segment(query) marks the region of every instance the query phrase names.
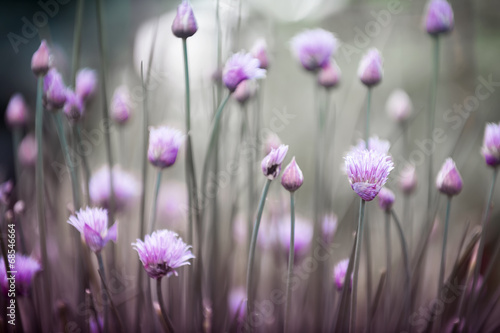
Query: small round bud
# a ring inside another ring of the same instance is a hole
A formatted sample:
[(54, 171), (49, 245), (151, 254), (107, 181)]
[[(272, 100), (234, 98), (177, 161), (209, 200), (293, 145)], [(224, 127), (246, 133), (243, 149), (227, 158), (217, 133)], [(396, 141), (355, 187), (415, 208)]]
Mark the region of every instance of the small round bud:
[(485, 159), (486, 164), (492, 167), (497, 167), (500, 163), (500, 124), (490, 123), (486, 124), (486, 125), (482, 148), (481, 152)]
[(172, 24), (172, 32), (176, 37), (185, 39), (194, 35), (198, 29), (197, 23), (193, 11), (192, 7), (188, 1), (184, 0), (177, 8), (177, 13)]
[(35, 136), (32, 134), (27, 134), (21, 142), (18, 149), (18, 156), (20, 164), (26, 167), (30, 167), (35, 165), (37, 157), (37, 146)]
[(11, 98), (8, 104), (5, 117), (7, 124), (12, 127), (20, 127), (26, 125), (28, 117), (28, 109), (24, 99), (22, 95), (16, 92)]
[(386, 106), (386, 110), (388, 115), (394, 120), (398, 122), (403, 122), (407, 120), (410, 116), (412, 112), (413, 107), (410, 98), (404, 90), (398, 89), (392, 92), (387, 101)]
[(362, 83), (368, 87), (376, 86), (382, 80), (383, 74), (383, 60), (380, 53), (376, 48), (372, 48), (364, 55), (359, 65), (358, 70), (358, 75)]
[(253, 57), (259, 60), (260, 64), (260, 68), (264, 69), (268, 69), (269, 65), (269, 59), (266, 41), (263, 39), (258, 39), (254, 44), (250, 52)]
[(378, 203), (380, 208), (385, 211), (389, 211), (391, 210), (395, 200), (395, 196), (393, 192), (387, 188), (383, 187), (379, 193), (378, 198), (379, 199)]
[(426, 15), (424, 19), (424, 23), (426, 31), (431, 35), (435, 36), (444, 33), (446, 33), (452, 30), (454, 25), (454, 16), (453, 11), (450, 4), (445, 0), (432, 0), (428, 2), (426, 9)]
[(399, 185), (401, 190), (405, 195), (409, 195), (413, 193), (415, 191), (417, 184), (417, 179), (416, 170), (414, 166), (410, 164), (403, 168), (400, 174)]
[(326, 88), (332, 88), (338, 85), (341, 75), (341, 71), (336, 62), (332, 61), (322, 68), (321, 69), (318, 74), (318, 83), (322, 86)]
[(436, 183), (437, 188), (440, 192), (449, 196), (453, 196), (458, 194), (461, 192), (463, 185), (462, 179), (454, 161), (450, 158), (447, 158), (437, 176)]
[(41, 44), (37, 51), (33, 54), (31, 62), (31, 68), (33, 72), (36, 76), (41, 76), (46, 75), (48, 71), (50, 66), (50, 51), (46, 41), (42, 40)]
[(293, 157), (290, 163), (285, 169), (282, 176), (281, 181), (282, 186), (289, 192), (294, 192), (302, 186), (304, 178), (301, 170), (296, 162), (295, 157)]
[(44, 79), (44, 98), (45, 106), (47, 110), (56, 111), (62, 108), (66, 101), (66, 95), (67, 89), (61, 75), (55, 68), (51, 68), (47, 74)]
[(178, 130), (167, 126), (163, 126), (158, 128), (151, 128), (149, 138), (148, 159), (155, 167), (164, 168), (171, 166), (175, 163), (179, 148), (184, 140), (182, 133)]
[(123, 85), (117, 88), (116, 89), (113, 95), (110, 108), (111, 114), (111, 118), (119, 124), (122, 125), (126, 123), (130, 117), (131, 114), (132, 104), (129, 91), (127, 87)]
[(82, 101), (85, 101), (92, 96), (93, 96), (96, 90), (97, 82), (97, 75), (95, 71), (91, 69), (87, 68), (82, 68), (84, 69), (79, 70), (77, 74), (76, 80), (75, 93)]

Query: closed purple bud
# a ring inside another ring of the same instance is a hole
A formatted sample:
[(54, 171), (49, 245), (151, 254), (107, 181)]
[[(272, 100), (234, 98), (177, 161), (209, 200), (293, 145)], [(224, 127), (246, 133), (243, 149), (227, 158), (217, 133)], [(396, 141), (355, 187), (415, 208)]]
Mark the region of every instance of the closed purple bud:
[(260, 64), (259, 67), (263, 69), (268, 69), (269, 65), (269, 58), (266, 41), (263, 39), (258, 39), (254, 44), (250, 52), (253, 57), (259, 60)]
[(291, 46), (293, 54), (300, 62), (305, 69), (309, 71), (316, 71), (325, 66), (330, 62), (330, 58), (334, 55), (338, 47), (338, 41), (332, 33), (322, 29), (316, 29), (312, 30), (307, 30), (295, 36), (291, 41)]
[(287, 153), (288, 149), (288, 145), (281, 145), (276, 149), (272, 149), (270, 153), (263, 159), (261, 165), (263, 173), (268, 179), (272, 180), (276, 179), (279, 175), (281, 170), (281, 165)]
[(89, 97), (93, 96), (96, 90), (97, 82), (97, 73), (93, 70), (88, 68), (84, 68), (79, 70), (77, 74), (76, 81), (75, 93), (81, 100), (85, 102)]
[(165, 126), (155, 128), (150, 128), (148, 156), (149, 161), (155, 166), (161, 168), (169, 167), (175, 163), (179, 148), (184, 140), (183, 134), (179, 130)]
[(111, 118), (119, 124), (122, 125), (126, 123), (130, 117), (131, 113), (132, 105), (129, 91), (127, 87), (123, 85), (117, 88), (116, 89), (113, 95), (111, 103)]
[[(349, 259), (344, 259), (337, 263), (334, 268), (334, 280), (338, 291), (340, 291), (343, 289), (345, 282), (345, 278), (349, 264)], [(352, 277), (351, 275), (350, 288), (352, 287)]]
[(318, 83), (322, 86), (326, 88), (332, 88), (338, 85), (341, 75), (341, 71), (336, 62), (332, 61), (325, 66), (321, 68), (318, 74)]
[(24, 99), (22, 95), (16, 92), (11, 98), (8, 104), (5, 117), (6, 122), (9, 126), (14, 127), (19, 127), (23, 126), (27, 123), (28, 115), (28, 109)]
[(449, 196), (453, 196), (458, 194), (462, 191), (463, 184), (461, 176), (454, 162), (451, 158), (447, 158), (437, 176), (436, 183), (437, 188), (440, 192)]
[(80, 97), (76, 94), (70, 89), (67, 89), (66, 97), (66, 101), (63, 108), (64, 113), (71, 122), (76, 122), (80, 120), (83, 115), (83, 103)]
[(244, 81), (239, 84), (238, 85), (234, 93), (233, 92), (233, 97), (242, 105), (246, 103), (250, 98), (254, 96), (256, 88), (249, 81)]
[(403, 168), (400, 174), (400, 176), (399, 185), (401, 190), (405, 195), (409, 195), (413, 193), (417, 185), (417, 179), (416, 170), (414, 166), (410, 164)]
[(40, 46), (37, 51), (33, 55), (31, 61), (31, 68), (33, 72), (36, 76), (41, 76), (46, 75), (49, 69), (51, 57), (49, 48), (46, 41), (42, 39)]
[(378, 197), (379, 201), (378, 202), (380, 208), (385, 211), (389, 211), (391, 210), (395, 200), (395, 196), (393, 192), (385, 187), (383, 187), (380, 191)]
[(392, 92), (387, 101), (386, 106), (386, 110), (388, 115), (394, 120), (398, 122), (402, 122), (408, 119), (412, 112), (413, 107), (410, 98), (404, 90), (398, 89)]
[(500, 163), (500, 124), (488, 123), (486, 125), (482, 148), (481, 151), (484, 157), (486, 162), (488, 166), (497, 167)]
[(303, 183), (304, 178), (303, 173), (296, 162), (295, 155), (289, 165), (285, 169), (282, 176), (281, 181), (282, 186), (289, 192), (294, 192), (300, 188)]
[(452, 30), (454, 26), (454, 16), (453, 11), (450, 4), (445, 0), (432, 0), (428, 2), (426, 9), (425, 22), (424, 22), (426, 31), (432, 35), (438, 35), (442, 33), (446, 33)]
[(62, 76), (55, 68), (51, 68), (48, 72), (44, 79), (44, 97), (45, 107), (47, 110), (56, 111), (62, 108), (66, 101), (66, 95), (67, 89), (65, 85)]
[(198, 29), (197, 23), (191, 6), (189, 1), (183, 0), (181, 4), (177, 7), (177, 14), (175, 17), (171, 28), (173, 33), (176, 37), (185, 39), (194, 35)]
[(373, 48), (368, 50), (366, 54), (362, 58), (358, 68), (358, 76), (363, 84), (369, 87), (375, 86), (382, 80), (383, 74), (383, 60), (380, 53), (377, 49)]
[(222, 79), (227, 88), (232, 92), (234, 92), (240, 83), (246, 80), (250, 80), (264, 78), (266, 74), (266, 70), (259, 67), (260, 64), (258, 60), (248, 53), (242, 51), (235, 54), (228, 59), (224, 67), (222, 75)]
[(35, 165), (37, 157), (37, 145), (35, 137), (33, 134), (29, 134), (24, 137), (19, 146), (18, 151), (18, 156), (20, 164), (26, 167), (30, 167)]

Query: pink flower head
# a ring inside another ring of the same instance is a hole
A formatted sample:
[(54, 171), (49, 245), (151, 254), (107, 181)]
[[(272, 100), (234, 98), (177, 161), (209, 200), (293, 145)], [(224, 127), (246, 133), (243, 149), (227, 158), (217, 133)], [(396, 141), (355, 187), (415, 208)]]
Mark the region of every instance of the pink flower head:
[[(140, 193), (141, 189), (141, 184), (130, 174), (122, 170), (119, 166), (115, 166), (113, 170), (114, 204), (115, 209), (119, 211), (127, 208)], [(110, 174), (109, 167), (104, 166), (92, 175), (89, 184), (89, 189), (90, 197), (93, 203), (104, 208), (108, 209), (110, 205)]]
[[(343, 289), (345, 282), (345, 277), (347, 273), (349, 263), (349, 259), (344, 259), (337, 263), (334, 268), (334, 278), (337, 289), (337, 290), (341, 291)], [(350, 287), (352, 287), (352, 274), (351, 277), (351, 283)]]
[(447, 158), (437, 176), (436, 181), (436, 186), (440, 192), (449, 196), (453, 196), (458, 194), (461, 192), (463, 185), (462, 179), (454, 161), (450, 158)]
[(18, 156), (20, 164), (24, 166), (34, 166), (36, 162), (37, 154), (37, 145), (35, 137), (33, 134), (29, 134), (24, 137), (19, 146), (18, 151)]
[(71, 122), (76, 122), (80, 120), (83, 115), (83, 103), (80, 97), (76, 94), (70, 89), (67, 89), (66, 96), (66, 101), (63, 108), (64, 113)]
[(365, 84), (368, 88), (376, 85), (382, 80), (383, 74), (383, 61), (382, 57), (380, 53), (377, 49), (373, 48), (368, 50), (366, 54), (363, 57), (359, 65), (358, 70), (358, 76), (363, 84)]
[(385, 211), (389, 211), (391, 210), (395, 200), (395, 196), (393, 192), (384, 186), (380, 191), (378, 197), (379, 201), (378, 202), (380, 208)]
[(163, 230), (155, 231), (150, 235), (146, 235), (144, 242), (138, 238), (136, 243), (132, 243), (133, 248), (138, 252), (140, 260), (143, 264), (144, 268), (149, 276), (154, 279), (160, 279), (166, 275), (168, 277), (173, 274), (178, 275), (176, 269), (185, 265), (190, 265), (188, 260), (196, 257), (191, 252), (191, 247), (184, 243), (177, 233), (165, 229)]
[(427, 5), (426, 10), (426, 14), (424, 18), (424, 22), (425, 28), (428, 33), (432, 35), (438, 35), (442, 33), (446, 33), (452, 30), (454, 26), (454, 16), (453, 11), (450, 4), (445, 0), (430, 0)]
[(188, 0), (183, 0), (181, 4), (177, 7), (177, 14), (175, 17), (171, 28), (173, 33), (176, 37), (185, 39), (192, 36), (197, 32), (198, 28), (195, 16), (194, 15), (193, 10)]
[(28, 108), (25, 101), (23, 97), (20, 93), (15, 93), (11, 98), (8, 104), (5, 116), (6, 123), (11, 127), (20, 127), (26, 125), (28, 118)]
[(162, 126), (157, 128), (150, 128), (148, 155), (149, 162), (159, 168), (164, 168), (172, 166), (175, 163), (179, 148), (184, 140), (183, 134), (179, 130), (166, 126)]
[[(294, 251), (296, 258), (300, 259), (303, 255), (307, 253), (311, 243), (313, 236), (313, 229), (312, 224), (308, 221), (296, 216), (295, 223)], [(290, 249), (290, 235), (291, 231), (290, 224), (290, 216), (285, 215), (285, 216), (281, 221), (279, 225), (279, 240), (281, 244), (286, 251), (288, 257)]]
[(80, 209), (76, 214), (71, 216), (67, 222), (75, 227), (80, 233), (92, 252), (99, 253), (110, 240), (116, 243), (118, 230), (118, 226), (116, 221), (108, 230), (108, 213), (106, 209), (98, 208), (91, 208), (88, 207)]
[(249, 99), (255, 95), (256, 89), (255, 85), (252, 85), (250, 81), (245, 80), (240, 83), (237, 87), (233, 94), (233, 97), (242, 105), (244, 105)]
[(273, 148), (269, 154), (263, 159), (261, 164), (262, 170), (264, 174), (268, 179), (273, 180), (277, 178), (280, 173), (281, 169), (281, 165), (287, 153), (288, 149), (288, 145), (281, 145), (276, 149)]
[(413, 108), (412, 103), (409, 96), (405, 91), (400, 89), (397, 89), (392, 92), (387, 101), (386, 106), (387, 114), (393, 119), (398, 122), (402, 122), (406, 120), (410, 117)]
[(75, 92), (78, 97), (84, 102), (92, 96), (93, 96), (96, 90), (97, 84), (97, 75), (96, 71), (88, 68), (83, 68), (78, 71), (76, 79), (76, 83)]
[(116, 89), (113, 95), (110, 108), (111, 112), (111, 118), (119, 124), (122, 125), (126, 123), (130, 117), (132, 108), (132, 104), (128, 88), (124, 84)]
[[(368, 143), (368, 149), (370, 150), (374, 150), (380, 153), (387, 154), (389, 154), (388, 153), (390, 149), (390, 142), (386, 140), (380, 139), (376, 136), (374, 136), (369, 138)], [(362, 150), (366, 150), (366, 144), (364, 140), (359, 140), (358, 145), (352, 149)]]
[(272, 150), (273, 149), (277, 149), (282, 143), (279, 137), (276, 133), (272, 132), (270, 132), (266, 137), (264, 144), (264, 149), (265, 155), (268, 155)]
[(250, 52), (253, 57), (259, 60), (260, 65), (258, 66), (263, 69), (268, 69), (269, 65), (269, 57), (267, 48), (267, 44), (265, 40), (261, 38), (256, 41), (253, 46)]
[(51, 59), (50, 50), (45, 40), (42, 40), (40, 46), (37, 50), (33, 55), (31, 61), (31, 68), (33, 72), (36, 76), (41, 76), (46, 75), (48, 71), (50, 66)]
[(386, 182), (389, 174), (394, 165), (390, 157), (383, 153), (373, 150), (352, 150), (345, 158), (345, 163), (347, 175), (352, 188), (363, 200), (370, 201), (374, 199)]
[(328, 89), (333, 88), (337, 86), (340, 80), (341, 76), (341, 71), (336, 62), (332, 61), (320, 69), (318, 76), (318, 83), (322, 86)]
[(24, 296), (28, 295), (34, 276), (42, 269), (40, 263), (31, 257), (16, 253), (14, 267), (15, 268), (10, 270), (17, 272), (12, 274), (16, 277), (7, 276), (3, 256), (0, 260), (0, 286), (3, 293), (7, 297), (11, 284), (15, 285), (16, 296)]
[(222, 79), (227, 88), (232, 92), (234, 92), (239, 84), (243, 81), (264, 78), (266, 74), (266, 70), (259, 67), (260, 63), (258, 59), (254, 58), (251, 54), (242, 51), (233, 55), (232, 55), (226, 63), (223, 70)]
[(66, 93), (67, 89), (65, 85), (61, 75), (55, 68), (51, 68), (48, 72), (44, 79), (44, 98), (45, 106), (47, 110), (56, 111), (64, 106), (66, 99)]
[(299, 189), (302, 185), (304, 180), (303, 173), (296, 162), (295, 155), (289, 165), (285, 169), (282, 176), (281, 181), (282, 186), (289, 192), (294, 192)]
[(403, 168), (400, 174), (400, 178), (399, 183), (401, 190), (405, 195), (409, 195), (414, 192), (415, 189), (417, 185), (417, 179), (416, 170), (415, 168), (411, 163)]
[(325, 66), (330, 62), (330, 58), (334, 55), (338, 47), (338, 41), (332, 33), (322, 29), (315, 29), (313, 30), (307, 30), (300, 33), (294, 37), (291, 41), (292, 52), (306, 70), (311, 71), (316, 71)]
[(336, 215), (335, 214), (332, 214), (324, 216), (322, 224), (322, 232), (323, 240), (327, 243), (331, 243), (333, 242), (333, 238), (336, 232), (338, 224), (338, 219)]
[(484, 157), (486, 162), (488, 166), (497, 167), (500, 163), (500, 124), (488, 123), (486, 125), (483, 143), (482, 149), (481, 151)]

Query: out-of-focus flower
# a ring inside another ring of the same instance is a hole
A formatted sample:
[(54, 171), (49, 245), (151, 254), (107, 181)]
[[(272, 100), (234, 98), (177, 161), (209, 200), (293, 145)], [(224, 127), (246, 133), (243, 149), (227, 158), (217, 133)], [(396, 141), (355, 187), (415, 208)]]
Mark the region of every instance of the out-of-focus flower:
[(259, 60), (260, 65), (258, 66), (263, 69), (268, 69), (269, 65), (269, 58), (266, 41), (262, 38), (257, 40), (256, 40), (250, 52), (253, 57)]
[(103, 332), (104, 328), (104, 324), (103, 317), (99, 315), (98, 317), (98, 321), (95, 320), (94, 316), (90, 316), (89, 319), (89, 331), (92, 333), (98, 333)]
[(64, 113), (71, 122), (76, 122), (80, 120), (83, 115), (83, 103), (80, 97), (76, 94), (70, 89), (67, 89), (66, 96), (66, 101), (63, 108)]
[(234, 92), (240, 83), (246, 80), (250, 80), (264, 78), (266, 74), (266, 70), (259, 67), (260, 63), (258, 59), (254, 58), (251, 54), (242, 51), (231, 56), (226, 63), (223, 70), (222, 79), (227, 88), (232, 92)]
[(124, 85), (117, 87), (113, 95), (111, 103), (111, 116), (114, 121), (121, 125), (125, 124), (131, 116), (132, 107), (132, 103), (130, 98), (130, 94), (128, 88)]
[(488, 166), (497, 167), (500, 163), (500, 124), (491, 123), (487, 123), (485, 128), (485, 132), (484, 136), (482, 149), (481, 152), (484, 157), (486, 162)]
[[(341, 291), (343, 289), (345, 282), (345, 276), (346, 276), (349, 263), (349, 259), (344, 259), (337, 263), (334, 268), (334, 279), (337, 290)], [(350, 289), (352, 286), (352, 275), (351, 278)]]
[(426, 10), (426, 14), (424, 18), (424, 22), (425, 28), (428, 33), (432, 35), (437, 35), (448, 32), (452, 30), (454, 26), (454, 16), (453, 11), (450, 4), (445, 0), (430, 0), (427, 5)]
[(0, 202), (6, 205), (10, 204), (11, 197), (13, 188), (14, 188), (13, 180), (9, 180), (5, 182), (0, 184)]
[(23, 139), (20, 144), (18, 148), (18, 156), (20, 164), (24, 166), (34, 166), (36, 162), (37, 154), (37, 148), (36, 139), (33, 134), (27, 134)]
[(80, 233), (86, 244), (89, 246), (90, 250), (96, 253), (100, 252), (109, 241), (112, 241), (116, 243), (118, 230), (118, 226), (116, 221), (108, 230), (108, 214), (107, 210), (100, 208), (91, 208), (87, 207), (79, 210), (76, 214), (71, 216), (67, 222), (75, 227)]
[[(122, 170), (119, 166), (115, 166), (113, 169), (114, 205), (116, 210), (124, 210), (128, 205), (132, 204), (133, 200), (140, 194), (141, 188), (141, 184), (130, 174)], [(92, 175), (89, 184), (89, 191), (90, 197), (93, 203), (104, 208), (109, 209), (110, 201), (110, 174), (109, 167), (103, 166)]]
[(61, 75), (55, 68), (51, 68), (46, 75), (44, 79), (44, 97), (45, 107), (47, 110), (56, 111), (62, 108), (66, 101), (66, 93), (67, 89), (65, 85)]
[(437, 176), (436, 181), (436, 186), (440, 192), (449, 196), (453, 196), (458, 194), (461, 192), (463, 185), (462, 179), (460, 174), (453, 159), (447, 158)]
[(179, 148), (184, 140), (183, 134), (179, 130), (166, 126), (162, 126), (157, 128), (150, 128), (148, 158), (151, 164), (159, 168), (166, 168), (171, 166), (175, 163)]
[(188, 209), (189, 209), (187, 197), (187, 189), (185, 183), (178, 181), (171, 181), (163, 185), (160, 191), (158, 202), (158, 211), (162, 221), (165, 221), (167, 227), (180, 231), (179, 228), (184, 228)]
[(253, 97), (256, 91), (256, 87), (248, 81), (244, 81), (239, 84), (233, 94), (233, 97), (242, 105), (243, 105), (252, 97)]
[(238, 315), (238, 319), (242, 319), (245, 317), (246, 313), (245, 301), (247, 297), (245, 289), (242, 287), (236, 287), (231, 290), (228, 297), (228, 307), (232, 318)]
[(295, 159), (295, 155), (289, 165), (285, 169), (282, 176), (281, 181), (282, 186), (289, 192), (294, 192), (299, 189), (302, 185), (304, 180), (303, 174)]
[(293, 54), (301, 63), (304, 68), (309, 71), (316, 71), (325, 66), (330, 62), (330, 58), (334, 55), (338, 47), (338, 41), (332, 33), (322, 29), (316, 29), (312, 30), (307, 30), (300, 33), (291, 40), (291, 45)]
[[(368, 149), (370, 150), (374, 150), (380, 153), (387, 154), (388, 154), (390, 147), (390, 142), (386, 140), (380, 139), (376, 136), (374, 136), (369, 138), (368, 143)], [(360, 150), (364, 150), (366, 149), (366, 145), (365, 141), (361, 139), (358, 143), (356, 147), (352, 148), (355, 149)]]
[(352, 150), (345, 158), (345, 163), (347, 175), (352, 188), (363, 200), (370, 201), (374, 199), (386, 182), (389, 174), (394, 165), (390, 157), (383, 153), (373, 150)]
[(264, 144), (264, 151), (265, 155), (268, 155), (272, 150), (273, 149), (277, 149), (282, 143), (279, 137), (276, 133), (272, 132), (270, 132), (266, 137)]
[(327, 243), (332, 243), (335, 234), (337, 229), (338, 219), (336, 215), (335, 214), (332, 214), (324, 216), (322, 224), (322, 232), (323, 240)]
[(42, 39), (40, 46), (37, 50), (33, 55), (31, 61), (31, 68), (33, 72), (36, 76), (41, 76), (46, 75), (49, 69), (51, 57), (49, 48), (46, 41)]
[(358, 76), (363, 84), (369, 87), (375, 86), (382, 80), (383, 74), (383, 61), (382, 57), (380, 53), (377, 49), (373, 48), (368, 50), (366, 54), (362, 58), (358, 68)]
[(13, 210), (16, 216), (17, 215), (22, 215), (25, 211), (25, 205), (24, 201), (20, 200), (14, 204)]
[(268, 179), (273, 180), (277, 178), (280, 173), (281, 169), (281, 165), (287, 153), (288, 149), (288, 145), (281, 145), (276, 149), (272, 149), (270, 153), (263, 159), (261, 164), (262, 170), (264, 174)]
[(93, 96), (96, 90), (97, 84), (97, 73), (93, 70), (89, 68), (84, 68), (79, 70), (77, 74), (76, 81), (75, 92), (78, 97), (84, 102), (88, 99)]
[(385, 211), (389, 211), (391, 210), (395, 200), (395, 196), (393, 192), (384, 186), (380, 191), (378, 197), (379, 201), (378, 202), (380, 208)]
[(20, 93), (15, 93), (11, 98), (9, 102), (6, 110), (5, 119), (6, 123), (11, 127), (20, 127), (26, 125), (28, 118), (28, 108), (25, 101), (23, 97)]
[(176, 37), (185, 39), (194, 35), (198, 29), (197, 23), (194, 14), (193, 10), (188, 0), (183, 0), (181, 4), (177, 7), (177, 14), (175, 17), (171, 28), (173, 33)]
[(411, 164), (408, 164), (401, 170), (399, 184), (401, 190), (405, 195), (409, 195), (413, 193), (417, 185), (417, 178), (415, 166)]
[(163, 230), (155, 231), (150, 235), (146, 235), (144, 242), (138, 238), (136, 243), (132, 243), (133, 248), (137, 251), (140, 259), (143, 264), (144, 268), (149, 276), (154, 279), (160, 279), (166, 275), (167, 277), (173, 274), (178, 275), (176, 269), (185, 265), (190, 265), (188, 260), (196, 257), (191, 252), (190, 247), (179, 238), (177, 233), (165, 229)]
[(395, 89), (390, 95), (387, 101), (386, 106), (386, 110), (388, 115), (394, 120), (398, 122), (403, 122), (407, 120), (410, 116), (413, 108), (412, 103), (409, 96), (404, 90), (400, 89)]
[[(300, 259), (303, 255), (307, 253), (311, 243), (313, 235), (313, 229), (312, 224), (308, 221), (302, 218), (297, 216), (295, 220), (295, 226), (294, 249), (296, 258)], [(290, 235), (291, 231), (290, 224), (290, 215), (286, 215), (280, 222), (278, 228), (279, 233), (278, 237), (281, 244), (288, 254), (290, 250)]]
[(15, 256), (15, 278), (8, 278), (3, 257), (0, 260), (0, 288), (6, 297), (11, 285), (14, 284), (17, 297), (18, 296), (24, 296), (28, 295), (34, 276), (42, 269), (40, 263), (31, 257), (16, 253)]
[(336, 62), (332, 61), (321, 68), (318, 74), (318, 83), (322, 86), (328, 89), (333, 88), (337, 86), (340, 80), (341, 76), (341, 71)]

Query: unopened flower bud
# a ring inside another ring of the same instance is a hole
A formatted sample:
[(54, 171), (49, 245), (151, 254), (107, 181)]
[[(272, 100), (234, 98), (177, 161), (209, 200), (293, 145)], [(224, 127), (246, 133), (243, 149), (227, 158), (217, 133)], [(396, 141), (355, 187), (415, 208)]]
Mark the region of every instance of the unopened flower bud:
[(258, 39), (254, 44), (250, 52), (254, 58), (258, 59), (260, 63), (260, 68), (264, 69), (268, 69), (269, 65), (269, 59), (266, 41), (263, 39)]
[(198, 29), (197, 23), (191, 6), (189, 2), (185, 0), (177, 7), (177, 14), (175, 17), (171, 28), (173, 33), (176, 37), (185, 39), (194, 35)]
[(391, 210), (395, 200), (395, 196), (393, 192), (387, 188), (383, 187), (380, 191), (378, 197), (379, 201), (378, 202), (380, 208), (385, 211), (389, 211)]
[(409, 195), (413, 193), (417, 185), (417, 179), (416, 170), (414, 166), (410, 164), (403, 168), (400, 174), (399, 185), (401, 190), (405, 195)]
[(500, 124), (489, 123), (486, 125), (482, 148), (481, 152), (485, 159), (486, 164), (492, 167), (497, 167), (500, 163)]
[(33, 72), (36, 76), (41, 76), (46, 75), (48, 71), (50, 66), (50, 51), (46, 41), (43, 39), (37, 51), (33, 54), (31, 62), (31, 68)]
[(79, 70), (77, 74), (76, 80), (75, 93), (82, 101), (86, 101), (89, 98), (95, 93), (97, 84), (97, 75), (95, 71), (91, 69), (87, 68), (82, 68), (84, 69)]
[(62, 108), (66, 101), (66, 93), (67, 89), (61, 75), (55, 68), (51, 68), (48, 72), (44, 79), (44, 98), (45, 106), (47, 110), (56, 111)]
[(331, 62), (322, 68), (320, 70), (318, 74), (318, 83), (322, 86), (326, 88), (332, 88), (336, 86), (339, 82), (341, 75), (341, 71), (336, 62), (335, 61), (331, 61)]
[(71, 89), (67, 89), (65, 106), (64, 104), (63, 111), (64, 113), (70, 121), (75, 122), (76, 122), (82, 118), (83, 114), (83, 103), (79, 96), (74, 93)]
[(453, 11), (450, 4), (445, 0), (432, 0), (428, 2), (426, 9), (426, 15), (424, 19), (425, 28), (428, 33), (432, 35), (437, 35), (448, 32), (452, 30), (454, 25), (454, 16)]
[(437, 188), (440, 192), (449, 196), (453, 196), (458, 194), (462, 191), (463, 184), (461, 176), (454, 162), (451, 158), (447, 158), (437, 176), (436, 183)]
[(16, 92), (11, 98), (8, 104), (5, 117), (7, 124), (12, 127), (19, 127), (24, 126), (27, 122), (28, 117), (28, 113), (27, 106), (24, 99), (22, 95)]
[(300, 188), (303, 183), (304, 178), (301, 170), (296, 162), (295, 157), (293, 157), (290, 163), (285, 169), (282, 176), (281, 181), (282, 186), (289, 192), (294, 192)]
[(27, 134), (21, 142), (18, 149), (18, 156), (20, 164), (27, 167), (35, 165), (37, 157), (37, 146), (35, 136), (32, 134)]
[(383, 74), (383, 60), (380, 53), (376, 48), (372, 48), (364, 55), (359, 65), (358, 70), (358, 75), (363, 84), (369, 87), (375, 86), (382, 80)]
[(125, 124), (128, 120), (130, 118), (132, 105), (129, 92), (127, 87), (123, 85), (117, 88), (114, 93), (112, 98), (111, 105), (110, 110), (111, 108), (111, 116), (114, 121), (121, 125)]

